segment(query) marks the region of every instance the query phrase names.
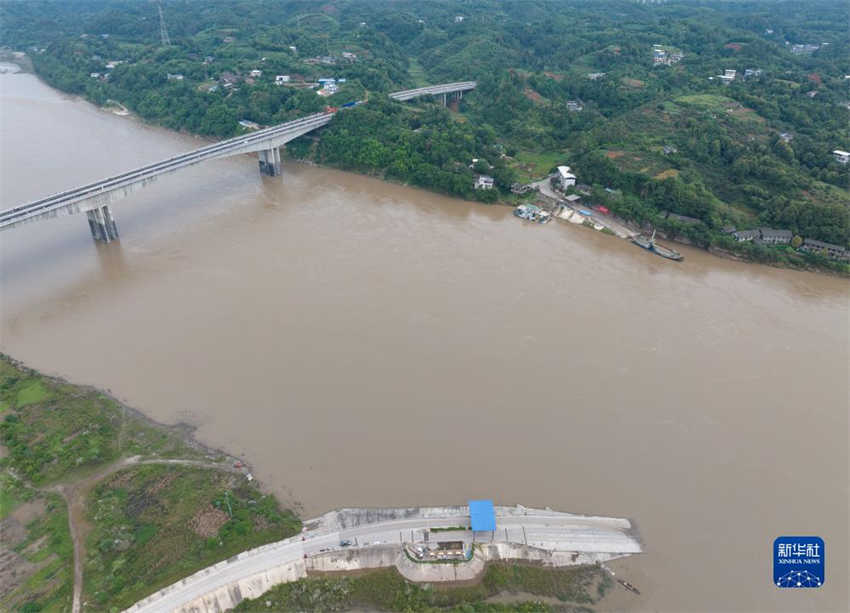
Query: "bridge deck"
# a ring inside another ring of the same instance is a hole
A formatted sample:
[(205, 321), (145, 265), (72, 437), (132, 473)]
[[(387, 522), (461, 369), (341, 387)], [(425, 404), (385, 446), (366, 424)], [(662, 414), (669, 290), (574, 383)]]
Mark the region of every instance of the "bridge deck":
[[(305, 117), (219, 142), (132, 170), (21, 205), (0, 211), (0, 231), (21, 223), (55, 215), (60, 212), (73, 213), (94, 208), (94, 202), (99, 206), (109, 204), (110, 200), (124, 196), (136, 186), (144, 185), (161, 175), (211, 159), (244, 153), (259, 151), (281, 146), (285, 142), (330, 122), (336, 111), (313, 114)], [(436, 95), (473, 89), (477, 84), (473, 81), (437, 85), (391, 93), (390, 97), (397, 100), (407, 100), (423, 95)]]
[(194, 150), (151, 164), (66, 191), (0, 212), (0, 229), (19, 223), (31, 217), (44, 215), (58, 208), (62, 208), (83, 200), (187, 166), (211, 159), (237, 153), (256, 144), (289, 133), (321, 126), (329, 122), (334, 113), (318, 113), (248, 134), (239, 136)]
[(419, 96), (428, 95), (438, 95), (448, 93), (467, 91), (475, 88), (477, 84), (474, 80), (473, 81), (457, 82), (395, 92), (389, 95), (392, 98), (399, 101), (405, 101)]

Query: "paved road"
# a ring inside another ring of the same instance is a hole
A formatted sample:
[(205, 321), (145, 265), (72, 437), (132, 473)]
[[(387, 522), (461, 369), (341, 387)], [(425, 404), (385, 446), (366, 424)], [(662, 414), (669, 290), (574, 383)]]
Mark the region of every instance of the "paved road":
[[(382, 521), (340, 529), (325, 529), (305, 530), (301, 535), (246, 552), (201, 571), (137, 603), (127, 611), (135, 613), (167, 613), (218, 589), (279, 566), (332, 549), (340, 549), (340, 540), (351, 540), (355, 548), (422, 540), (423, 532), (429, 528), (468, 525), (469, 517), (466, 512), (434, 518), (417, 517)], [(641, 548), (637, 540), (628, 533), (630, 526), (629, 521), (611, 518), (589, 517), (530, 510), (526, 514), (507, 516), (498, 515), (496, 533), (478, 533), (474, 535), (468, 531), (445, 533), (432, 533), (431, 540), (439, 538), (470, 541), (475, 537), (477, 542), (516, 542), (558, 551), (624, 554), (639, 553)]]

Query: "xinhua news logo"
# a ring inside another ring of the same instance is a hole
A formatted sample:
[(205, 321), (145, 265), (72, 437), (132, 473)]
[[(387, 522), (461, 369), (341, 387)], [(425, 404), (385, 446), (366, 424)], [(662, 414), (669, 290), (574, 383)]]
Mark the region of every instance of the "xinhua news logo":
[(780, 588), (818, 588), (822, 586), (825, 580), (825, 549), (824, 542), (821, 538), (812, 536), (782, 536), (775, 539), (773, 546), (774, 572), (773, 580), (775, 585)]

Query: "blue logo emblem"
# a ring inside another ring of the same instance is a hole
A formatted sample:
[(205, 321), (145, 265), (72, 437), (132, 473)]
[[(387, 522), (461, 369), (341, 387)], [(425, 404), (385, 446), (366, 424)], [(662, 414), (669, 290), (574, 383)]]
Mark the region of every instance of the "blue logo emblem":
[(824, 542), (820, 537), (806, 536), (782, 536), (775, 539), (773, 544), (774, 574), (773, 579), (776, 586), (782, 588), (818, 588), (822, 586), (825, 580), (825, 547)]

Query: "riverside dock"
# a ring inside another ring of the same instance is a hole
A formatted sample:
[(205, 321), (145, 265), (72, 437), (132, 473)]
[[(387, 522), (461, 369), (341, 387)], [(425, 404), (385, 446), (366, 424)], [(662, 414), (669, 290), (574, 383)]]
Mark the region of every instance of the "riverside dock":
[(600, 563), (642, 552), (642, 546), (633, 523), (627, 519), (587, 516), (521, 506), (495, 506), (489, 501), (470, 501), (470, 505), (439, 507), (376, 508), (352, 508), (332, 511), (305, 523), (300, 535), (250, 550), (202, 570), (147, 597), (125, 611), (135, 613), (204, 613), (231, 609), (244, 599), (258, 597), (276, 585), (305, 577), (312, 572), (343, 572), (394, 566), (407, 579), (418, 582), (467, 581), (481, 576), (487, 563), (493, 561), (530, 562), (544, 566), (557, 567)]

